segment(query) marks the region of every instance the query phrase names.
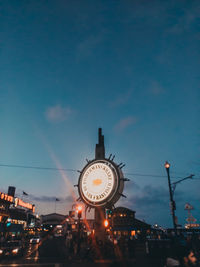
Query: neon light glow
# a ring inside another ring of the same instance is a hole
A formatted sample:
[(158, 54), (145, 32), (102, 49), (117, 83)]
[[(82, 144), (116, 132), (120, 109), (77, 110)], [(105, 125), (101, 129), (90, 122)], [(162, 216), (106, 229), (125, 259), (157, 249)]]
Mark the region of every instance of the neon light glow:
[(8, 195), (4, 193), (1, 193), (0, 191), (0, 199), (7, 201), (11, 203), (13, 202), (13, 197)]

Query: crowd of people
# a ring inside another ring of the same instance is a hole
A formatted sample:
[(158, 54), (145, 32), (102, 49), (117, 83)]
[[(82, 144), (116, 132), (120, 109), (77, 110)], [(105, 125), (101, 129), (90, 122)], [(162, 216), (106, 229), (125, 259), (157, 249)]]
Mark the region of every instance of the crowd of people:
[[(45, 236), (41, 237), (41, 241), (39, 244), (38, 250), (41, 257), (47, 257), (52, 256), (65, 258), (69, 260), (92, 261), (103, 259), (123, 261), (136, 259), (137, 261), (143, 257), (147, 259), (151, 262), (153, 258), (156, 262), (159, 258), (160, 265), (155, 265), (162, 267), (196, 267), (200, 267), (200, 233), (179, 233), (178, 235), (166, 234), (158, 234), (135, 236), (124, 235), (118, 236), (108, 235), (103, 239), (97, 239), (93, 233), (89, 235), (85, 232), (79, 233), (70, 231), (59, 238), (54, 236), (54, 231), (47, 233)], [(27, 237), (21, 236), (20, 238), (25, 242)], [(1, 236), (1, 243), (5, 237)], [(139, 253), (139, 248), (140, 250), (140, 256)]]
[(83, 260), (96, 259), (106, 259), (111, 258), (109, 259), (118, 258), (133, 258), (135, 255), (135, 242), (134, 238), (130, 237), (128, 238), (124, 236), (120, 238), (116, 238), (110, 239), (112, 238), (108, 237), (104, 240), (99, 240), (92, 235), (88, 236), (82, 236), (81, 235), (80, 240), (75, 233), (73, 234), (74, 235), (70, 234), (66, 237), (66, 246), (69, 252), (69, 256), (70, 258), (75, 257), (77, 256)]
[(168, 255), (166, 258), (165, 266), (167, 267), (171, 267), (176, 266), (183, 267), (200, 266), (200, 235), (198, 234), (188, 234), (184, 236), (182, 233), (178, 235), (171, 239), (171, 244)]
[[(83, 237), (83, 236), (78, 240), (77, 236), (71, 234), (68, 236), (66, 236), (66, 245), (68, 252), (69, 257), (72, 258), (78, 256), (82, 260), (109, 259), (116, 259), (120, 260), (127, 259), (132, 259), (137, 258), (137, 250), (139, 245), (144, 244), (144, 256), (151, 260), (151, 258), (160, 258), (163, 263), (162, 267), (170, 267), (177, 266), (181, 267), (200, 266), (200, 235), (195, 234), (191, 235), (187, 235), (179, 234), (178, 236), (168, 235), (163, 236), (155, 235), (151, 238), (148, 237), (140, 239), (136, 239), (135, 237), (129, 236), (112, 237), (108, 236), (105, 241), (95, 239), (92, 235)], [(76, 242), (79, 241), (79, 244)]]

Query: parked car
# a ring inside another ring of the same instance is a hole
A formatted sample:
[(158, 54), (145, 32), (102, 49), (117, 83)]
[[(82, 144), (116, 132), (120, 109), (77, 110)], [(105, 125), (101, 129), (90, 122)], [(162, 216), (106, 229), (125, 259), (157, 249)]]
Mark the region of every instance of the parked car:
[(39, 243), (41, 239), (40, 236), (33, 236), (30, 240), (30, 244), (38, 244)]
[(22, 256), (24, 251), (24, 249), (23, 245), (21, 241), (6, 241), (0, 244), (0, 257), (9, 256)]

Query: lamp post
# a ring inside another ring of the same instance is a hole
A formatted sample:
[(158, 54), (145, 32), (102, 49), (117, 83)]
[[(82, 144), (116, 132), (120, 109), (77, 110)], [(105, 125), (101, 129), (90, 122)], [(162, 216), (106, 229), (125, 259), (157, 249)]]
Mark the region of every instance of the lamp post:
[(78, 233), (77, 242), (78, 240), (77, 244), (78, 242), (77, 247), (77, 254), (79, 254), (80, 250), (80, 231), (81, 225), (80, 221), (82, 214), (82, 209), (83, 209), (81, 205), (79, 205), (77, 206), (78, 220)]
[(173, 199), (173, 195), (171, 185), (170, 175), (169, 171), (170, 167), (170, 165), (166, 160), (165, 165), (165, 166), (168, 178), (169, 193), (170, 195), (170, 204), (171, 212), (172, 216), (173, 224), (175, 235), (177, 234), (177, 227), (175, 213), (176, 206), (175, 205), (175, 201)]

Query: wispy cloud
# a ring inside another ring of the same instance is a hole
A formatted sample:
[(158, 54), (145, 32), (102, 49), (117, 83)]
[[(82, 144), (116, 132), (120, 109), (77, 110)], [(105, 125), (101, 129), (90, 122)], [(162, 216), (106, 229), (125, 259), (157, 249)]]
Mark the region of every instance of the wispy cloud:
[(128, 127), (135, 124), (137, 122), (137, 118), (134, 116), (130, 116), (122, 119), (116, 124), (115, 129), (117, 131), (122, 131)]
[(151, 185), (146, 185), (139, 191), (133, 195), (127, 198), (126, 202), (125, 200), (127, 206), (131, 208), (136, 208), (137, 209), (139, 208), (143, 210), (144, 211), (148, 210), (152, 208), (153, 209), (156, 207), (160, 206), (160, 207), (168, 205), (169, 194), (168, 190), (162, 187), (154, 187)]
[(159, 95), (165, 93), (165, 91), (163, 87), (156, 81), (153, 81), (151, 86), (149, 90), (151, 94), (155, 95)]
[[(146, 185), (146, 186), (138, 188), (138, 190), (133, 191), (129, 190), (127, 195), (126, 199), (121, 198), (119, 202), (120, 205), (125, 206), (133, 210), (137, 211), (138, 216), (142, 219), (146, 219), (148, 223), (152, 219), (150, 214), (154, 214), (154, 220), (160, 221), (163, 225), (167, 224), (171, 220), (170, 216), (169, 199), (169, 192), (168, 187), (159, 186), (153, 185)], [(184, 192), (177, 190), (175, 195), (176, 203), (180, 211), (180, 207), (184, 207), (186, 201)], [(189, 197), (192, 204), (192, 197)], [(197, 201), (196, 197), (193, 202)]]
[(103, 38), (102, 37), (102, 33), (101, 33), (97, 35), (91, 35), (86, 38), (78, 44), (77, 49), (77, 60), (79, 60), (83, 58), (86, 58), (93, 54), (94, 51), (97, 45), (102, 42)]
[(130, 178), (130, 182), (129, 180), (128, 185), (129, 186), (131, 187), (127, 188), (127, 190), (131, 190), (131, 192), (135, 191), (133, 192), (140, 191), (141, 190), (141, 186), (134, 181)]
[(192, 26), (199, 20), (200, 16), (200, 5), (198, 1), (191, 8), (183, 10), (183, 12), (182, 16), (179, 17), (177, 21), (168, 31), (170, 33), (175, 34), (179, 34), (185, 31), (189, 31)]
[(151, 185), (147, 185), (143, 187), (142, 191), (142, 195), (137, 197), (133, 197), (130, 199), (134, 198), (138, 206), (143, 205), (143, 207), (147, 208), (147, 206), (149, 207), (162, 206), (168, 204), (168, 199), (169, 195), (168, 190), (162, 187), (154, 187)]
[(153, 223), (149, 220), (153, 218), (148, 214), (154, 214), (154, 218), (160, 218), (160, 222), (164, 223), (167, 218), (169, 215), (168, 210), (169, 212), (169, 191), (165, 188), (161, 186), (157, 186), (147, 185), (146, 186), (138, 188), (137, 192), (135, 191), (131, 193), (131, 192), (128, 193), (126, 199), (120, 199), (119, 203), (123, 206), (125, 206), (137, 212), (136, 217), (137, 218), (145, 219), (148, 223)]
[(121, 93), (123, 94), (118, 95), (116, 99), (115, 99), (111, 102), (110, 103), (110, 107), (117, 107), (125, 104), (129, 101), (133, 90), (130, 90), (126, 92)]
[(66, 198), (57, 197), (53, 196), (38, 196), (31, 195), (27, 196), (29, 197), (31, 201), (46, 202), (55, 202), (57, 198), (60, 202), (67, 202), (65, 203), (72, 202), (73, 202), (73, 198), (71, 196), (67, 196)]
[(53, 122), (60, 122), (64, 121), (69, 118), (69, 117), (72, 113), (72, 109), (69, 107), (63, 107), (60, 105), (55, 105), (57, 106), (53, 106), (48, 108), (47, 109), (45, 113), (45, 115), (48, 121)]

